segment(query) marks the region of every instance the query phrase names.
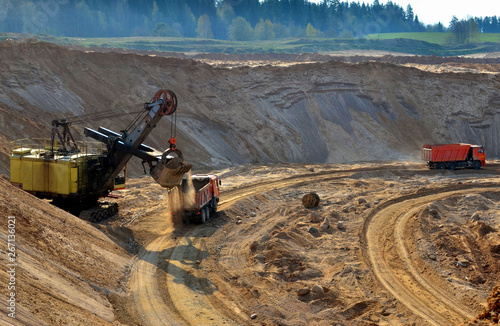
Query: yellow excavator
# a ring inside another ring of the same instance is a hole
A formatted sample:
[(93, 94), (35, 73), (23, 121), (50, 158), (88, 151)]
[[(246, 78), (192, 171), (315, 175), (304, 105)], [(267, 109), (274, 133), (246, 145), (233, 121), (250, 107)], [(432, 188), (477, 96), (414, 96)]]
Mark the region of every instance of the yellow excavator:
[(81, 218), (95, 222), (117, 213), (118, 209), (116, 204), (102, 203), (96, 207), (99, 198), (108, 196), (112, 190), (124, 188), (126, 164), (132, 156), (140, 157), (149, 168), (149, 173), (162, 187), (169, 188), (180, 186), (185, 173), (189, 172), (192, 166), (184, 161), (181, 151), (177, 149), (175, 135), (169, 141), (169, 148), (163, 152), (142, 144), (162, 117), (175, 114), (177, 106), (177, 98), (171, 90), (159, 90), (150, 101), (144, 104), (144, 108), (127, 128), (119, 133), (100, 127), (96, 130), (85, 128), (84, 134), (98, 142), (76, 142), (68, 126), (76, 121), (76, 117), (52, 121), (52, 138), (46, 140), (26, 139), (12, 142), (10, 160), (10, 178), (12, 184), (38, 197), (52, 199), (54, 204), (78, 214)]

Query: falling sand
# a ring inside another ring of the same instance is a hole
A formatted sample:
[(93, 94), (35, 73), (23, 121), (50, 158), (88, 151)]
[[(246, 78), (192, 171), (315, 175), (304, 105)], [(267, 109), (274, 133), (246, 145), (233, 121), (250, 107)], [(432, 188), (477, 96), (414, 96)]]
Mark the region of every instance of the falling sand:
[(174, 228), (182, 228), (182, 224), (183, 220), (184, 210), (192, 207), (196, 205), (195, 196), (195, 191), (190, 171), (187, 176), (183, 181), (182, 185), (177, 187), (172, 188), (167, 191), (168, 203), (168, 214), (172, 217), (172, 221)]

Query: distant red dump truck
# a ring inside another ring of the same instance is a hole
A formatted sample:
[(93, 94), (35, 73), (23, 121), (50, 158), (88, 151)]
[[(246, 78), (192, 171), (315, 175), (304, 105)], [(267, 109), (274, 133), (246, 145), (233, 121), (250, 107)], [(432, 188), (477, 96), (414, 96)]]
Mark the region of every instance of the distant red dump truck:
[(220, 189), (221, 183), (217, 175), (211, 174), (205, 174), (201, 175), (191, 175), (192, 185), (188, 178), (184, 178), (181, 185), (183, 196), (184, 215), (183, 217), (185, 221), (194, 221), (204, 223), (212, 216), (216, 214), (218, 206)]
[(457, 168), (467, 168), (480, 169), (481, 167), (486, 165), (485, 160), (485, 152), (483, 146), (460, 143), (458, 144), (430, 145), (423, 145), (421, 149), (421, 156), (422, 160), (426, 161), (429, 168), (445, 169), (454, 170)]

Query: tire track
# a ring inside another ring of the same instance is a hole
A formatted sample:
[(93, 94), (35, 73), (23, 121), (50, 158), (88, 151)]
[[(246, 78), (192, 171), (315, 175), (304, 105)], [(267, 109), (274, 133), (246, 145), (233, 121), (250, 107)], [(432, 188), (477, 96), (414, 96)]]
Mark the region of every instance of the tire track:
[(186, 321), (171, 302), (166, 301), (161, 287), (159, 283), (158, 272), (158, 268), (161, 251), (176, 243), (168, 236), (162, 235), (155, 239), (145, 247), (140, 250), (131, 273), (131, 278), (129, 284), (132, 295), (139, 316), (146, 325), (185, 325)]
[[(167, 235), (162, 235), (156, 238), (140, 250), (132, 270), (129, 284), (135, 306), (140, 317), (146, 325), (225, 325), (239, 324), (231, 320), (242, 321), (236, 307), (227, 307), (213, 297), (220, 298), (221, 293), (213, 294), (217, 291), (206, 277), (202, 270), (196, 268), (196, 260), (201, 260), (200, 254), (203, 250), (203, 246), (199, 239), (202, 227), (192, 227), (187, 230), (180, 240), (174, 241)], [(235, 202), (246, 197), (275, 189), (304, 184), (320, 180), (325, 181), (345, 177), (355, 172), (373, 170), (368, 168), (361, 168), (349, 170), (336, 170), (317, 173), (296, 175), (285, 179), (270, 181), (264, 181), (221, 193), (222, 200), (219, 206), (220, 210), (226, 209)], [(167, 284), (159, 284), (158, 275), (158, 267), (160, 263), (160, 255), (170, 247), (174, 249), (168, 254), (164, 254), (161, 258), (166, 260)]]
[[(384, 287), (399, 301), (415, 314), (432, 325), (444, 325), (457, 324), (473, 318), (476, 312), (471, 311), (468, 307), (450, 298), (444, 289), (437, 288), (424, 278), (413, 265), (405, 243), (404, 233), (409, 219), (423, 206), (435, 201), (455, 196), (473, 193), (480, 193), (498, 189), (498, 185), (485, 184), (483, 185), (470, 185), (429, 189), (417, 194), (396, 198), (385, 203), (372, 212), (365, 223), (362, 240), (365, 244), (364, 256), (365, 260), (372, 270), (380, 284)], [(387, 246), (388, 242), (393, 245)]]
[[(201, 261), (206, 250), (202, 234), (203, 226), (188, 227), (180, 240), (175, 241), (168, 235), (162, 235), (154, 239), (139, 253), (131, 275), (130, 287), (136, 307), (146, 325), (234, 325), (248, 323), (239, 307), (224, 296), (207, 277), (207, 273), (197, 265), (197, 260)], [(408, 170), (404, 167), (384, 166), (356, 168), (347, 170), (333, 170), (315, 173), (306, 173), (283, 179), (259, 182), (222, 192), (219, 210), (227, 209), (234, 203), (247, 197), (276, 189), (347, 178), (358, 172), (367, 172)], [(370, 243), (371, 254), (365, 253), (367, 263), (379, 269), (386, 267), (375, 266), (376, 257), (380, 258), (379, 253), (383, 251), (378, 247), (373, 247), (373, 235), (367, 232), (376, 224), (366, 222), (361, 242)], [(412, 196), (395, 199), (388, 204), (378, 206), (368, 221), (377, 221), (378, 213), (384, 208), (413, 197)], [(431, 306), (435, 303), (418, 298), (419, 307), (429, 315), (435, 316), (435, 310)], [(158, 267), (160, 263), (164, 264), (163, 271), (166, 272), (165, 283), (160, 282)], [(413, 196), (417, 198), (440, 190), (432, 189)], [(448, 319), (441, 317), (435, 317), (438, 325), (444, 324)], [(388, 288), (391, 284), (381, 277), (377, 276), (380, 282)], [(413, 294), (400, 286), (404, 298)], [(440, 294), (435, 300), (442, 302)], [(241, 265), (237, 257), (234, 263)], [(428, 291), (422, 286), (422, 291)], [(374, 252), (372, 248), (379, 248)]]

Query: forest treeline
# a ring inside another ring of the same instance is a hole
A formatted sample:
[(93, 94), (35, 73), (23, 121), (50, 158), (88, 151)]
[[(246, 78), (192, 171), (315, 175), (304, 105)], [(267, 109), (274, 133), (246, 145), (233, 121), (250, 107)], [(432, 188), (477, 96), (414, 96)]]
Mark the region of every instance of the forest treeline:
[[(334, 0), (325, 0), (319, 4), (303, 0), (121, 0), (48, 0), (42, 1), (20, 0), (0, 0), (0, 32), (28, 33), (72, 37), (106, 37), (151, 36), (190, 37), (241, 40), (266, 40), (292, 37), (317, 36), (350, 38), (363, 36), (367, 34), (392, 32), (457, 31), (475, 34), (483, 32), (500, 33), (500, 24), (496, 16), (471, 18), (467, 20), (459, 20), (454, 18), (449, 27), (442, 24), (424, 25), (409, 4), (405, 9), (390, 1), (382, 5), (376, 0), (371, 4)], [(457, 42), (471, 39), (471, 37), (456, 37)]]

